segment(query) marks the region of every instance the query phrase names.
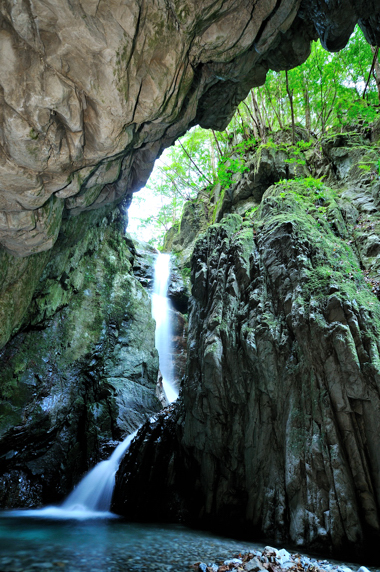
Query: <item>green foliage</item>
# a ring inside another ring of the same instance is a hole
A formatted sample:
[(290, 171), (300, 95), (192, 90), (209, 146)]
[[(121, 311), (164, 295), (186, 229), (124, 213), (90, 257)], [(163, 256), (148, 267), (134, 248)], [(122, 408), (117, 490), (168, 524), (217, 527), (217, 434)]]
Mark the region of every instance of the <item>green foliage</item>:
[[(370, 123), (377, 117), (379, 96), (375, 77), (368, 78), (374, 56), (360, 29), (357, 26), (347, 46), (340, 53), (332, 54), (325, 51), (319, 41), (313, 43), (310, 58), (302, 65), (287, 72), (288, 83), (284, 72), (268, 71), (265, 86), (251, 90), (245, 101), (240, 103), (226, 130), (221, 133), (194, 127), (164, 153), (157, 162), (153, 173), (146, 187), (150, 193), (149, 202), (155, 204), (154, 213), (145, 214), (149, 206), (143, 196), (135, 198), (134, 203), (141, 204), (140, 230), (149, 228), (153, 237), (150, 242), (159, 247), (167, 230), (179, 223), (184, 203), (189, 200), (205, 200), (216, 183), (221, 185), (221, 193), (218, 203), (215, 207), (213, 220), (226, 190), (247, 170), (246, 159), (247, 153), (259, 148), (286, 152), (288, 157), (284, 162), (301, 167), (299, 174), (307, 164), (307, 153), (314, 145), (313, 134), (327, 136), (340, 131), (349, 131), (351, 126)], [(361, 161), (361, 170), (380, 174), (380, 161)], [(306, 178), (302, 184), (314, 188), (324, 184)], [(292, 119), (291, 110), (293, 108), (294, 130), (289, 128)], [(281, 129), (284, 136), (279, 141), (276, 132)]]
[(361, 305), (366, 307), (373, 304), (375, 299), (371, 291), (371, 285), (366, 281), (360, 266), (360, 262), (351, 247), (347, 228), (343, 220), (337, 221), (340, 212), (336, 203), (336, 193), (324, 185), (317, 179), (310, 179), (307, 185), (304, 180), (287, 181), (274, 187), (264, 195), (263, 201), (259, 208), (258, 224), (263, 231), (267, 224), (273, 231), (273, 225), (289, 224), (290, 220), (300, 243), (300, 251), (303, 247), (313, 251), (313, 264), (309, 268), (302, 284), (303, 295), (300, 299), (303, 303), (312, 298), (316, 299), (327, 300), (331, 285), (339, 285), (339, 290), (336, 295), (355, 300)]
[(290, 189), (294, 189), (294, 183), (301, 187), (302, 187), (311, 191), (315, 191), (319, 196), (323, 196), (323, 190), (324, 186), (322, 178), (317, 179), (310, 176), (309, 177), (297, 178), (293, 180), (282, 180), (274, 184), (279, 185), (290, 188)]
[[(375, 78), (371, 76), (365, 97), (362, 97), (373, 59), (371, 48), (366, 41), (360, 28), (357, 26), (346, 48), (338, 53), (332, 54), (325, 51), (319, 42), (313, 43), (310, 57), (304, 64), (288, 72), (289, 84), (293, 97), (296, 123), (309, 130), (324, 134), (330, 129), (335, 128), (340, 129), (347, 125), (357, 124), (359, 120), (367, 124), (376, 118), (378, 110), (375, 106), (379, 100)], [(256, 88), (256, 97), (266, 112), (266, 122), (270, 129), (281, 129), (291, 121), (289, 104), (284, 72), (268, 71), (265, 89)]]
[(223, 189), (230, 187), (233, 182), (234, 175), (245, 172), (248, 168), (244, 162), (244, 158), (242, 155), (235, 158), (223, 158), (220, 162), (218, 166), (217, 176), (217, 180), (220, 184)]

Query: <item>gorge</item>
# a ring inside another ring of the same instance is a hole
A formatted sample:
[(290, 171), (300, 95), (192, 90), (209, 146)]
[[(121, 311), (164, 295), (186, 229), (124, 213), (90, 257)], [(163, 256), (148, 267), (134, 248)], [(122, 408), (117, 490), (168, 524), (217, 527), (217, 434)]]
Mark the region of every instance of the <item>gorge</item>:
[[(378, 564), (380, 481), (380, 304), (376, 290), (380, 269), (379, 206), (379, 122), (363, 123), (316, 137), (299, 128), (296, 141), (307, 143), (296, 157), (287, 130), (273, 134), (273, 141), (258, 141), (242, 153), (244, 168), (232, 175), (229, 186), (213, 185), (205, 198), (187, 202), (180, 225), (165, 241), (177, 260), (171, 279), (173, 335), (177, 352), (174, 378), (182, 383), (178, 402), (163, 410), (154, 322), (151, 311), (155, 250), (125, 234), (132, 195), (146, 184), (157, 156), (194, 125), (221, 131), (252, 87), (264, 84), (267, 70), (289, 70), (307, 59), (313, 39), (332, 52), (343, 49), (357, 22), (371, 46), (380, 45), (380, 6), (377, 1), (271, 0), (100, 1), (6, 0), (0, 4), (0, 506), (4, 509), (36, 508), (61, 503), (88, 470), (109, 458), (119, 442), (142, 425), (117, 473), (112, 511), (132, 521), (184, 523), (253, 539), (268, 538), (273, 542)], [(162, 369), (163, 385), (172, 376)], [(191, 272), (191, 295), (186, 284)]]

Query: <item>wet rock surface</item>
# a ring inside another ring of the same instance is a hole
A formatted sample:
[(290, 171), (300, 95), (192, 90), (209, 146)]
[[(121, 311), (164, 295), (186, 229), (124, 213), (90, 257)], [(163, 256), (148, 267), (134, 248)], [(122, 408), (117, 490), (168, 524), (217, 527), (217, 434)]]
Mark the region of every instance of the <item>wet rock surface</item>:
[[(0, 478), (0, 506), (12, 508), (36, 506), (61, 500), (80, 479), (84, 472), (109, 455), (119, 441), (134, 430), (149, 416), (162, 408), (155, 394), (159, 360), (154, 345), (154, 326), (149, 295), (133, 274), (134, 254), (128, 249), (123, 236), (125, 221), (120, 210), (92, 211), (67, 220), (41, 274), (38, 268), (37, 283), (30, 305), (24, 316), (21, 329), (0, 352), (1, 375), (0, 404)], [(8, 274), (12, 276), (12, 267), (8, 265)]]
[(200, 572), (227, 572), (234, 570), (240, 572), (263, 572), (267, 571), (276, 572), (282, 572), (286, 570), (305, 572), (369, 572), (368, 567), (351, 564), (341, 563), (320, 559), (295, 552), (290, 552), (285, 549), (277, 549), (267, 545), (263, 550), (256, 550), (246, 553), (237, 555), (217, 564), (214, 562), (207, 564), (203, 562), (194, 564), (192, 568)]
[(133, 273), (145, 289), (146, 289), (151, 293), (153, 288), (154, 278), (154, 272), (155, 262), (157, 255), (157, 250), (146, 242), (140, 241), (134, 238), (132, 239), (127, 233), (126, 238), (126, 242), (128, 247), (133, 255)]
[(171, 270), (167, 295), (174, 310), (179, 312), (182, 314), (187, 314), (188, 310), (188, 303), (191, 292), (190, 277), (185, 275), (183, 269), (173, 256), (171, 258)]
[[(377, 298), (367, 291), (364, 282), (353, 289), (344, 278), (345, 243), (332, 233), (324, 243), (325, 226), (314, 232), (294, 203), (291, 217), (279, 185), (275, 191), (268, 190), (261, 205), (261, 221), (254, 236), (233, 217), (198, 243), (194, 256), (194, 305), (190, 319), (189, 351), (188, 380), (184, 387), (184, 443), (198, 460), (204, 484), (206, 511), (226, 521), (232, 509), (270, 536), (287, 537), (297, 544), (331, 545), (337, 550), (351, 544), (353, 550), (379, 535), (377, 485), (378, 443), (370, 428), (373, 422), (379, 423), (379, 391), (376, 381), (376, 360), (371, 359), (370, 340), (377, 340)], [(352, 272), (359, 265), (352, 259)]]
[(179, 390), (181, 382), (186, 370), (187, 352), (188, 322), (187, 318), (180, 312), (174, 310), (170, 310), (169, 317), (172, 334), (172, 359), (174, 367), (173, 372), (174, 379)]
[[(364, 156), (378, 153), (376, 145), (370, 150), (367, 135), (358, 145), (357, 134), (344, 134), (325, 142), (326, 154), (308, 165), (315, 175), (322, 167), (329, 173), (327, 184), (298, 179), (271, 186), (264, 193), (261, 203), (249, 216), (226, 215), (197, 240), (192, 260), (192, 297), (190, 301), (187, 369), (180, 401), (168, 418), (145, 427), (120, 467), (114, 501), (115, 511), (144, 519), (149, 514), (181, 519), (245, 533), (249, 530), (275, 539), (342, 555), (376, 559), (379, 536), (379, 451), (380, 401), (378, 360), (380, 324), (378, 291), (379, 251), (378, 177), (375, 160), (369, 173), (357, 167)], [(157, 447), (166, 462), (157, 472), (152, 461)], [(160, 498), (176, 498), (177, 505), (166, 512)], [(341, 157), (350, 158), (345, 169), (337, 168)], [(139, 472), (140, 458), (146, 468)]]

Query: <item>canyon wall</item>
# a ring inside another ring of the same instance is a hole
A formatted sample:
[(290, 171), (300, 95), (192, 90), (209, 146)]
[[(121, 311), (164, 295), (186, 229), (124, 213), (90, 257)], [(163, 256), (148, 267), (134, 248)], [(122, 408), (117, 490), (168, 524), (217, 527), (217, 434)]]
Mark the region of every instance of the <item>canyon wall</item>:
[[(228, 200), (238, 208), (252, 201), (243, 216), (227, 213), (197, 239), (192, 257), (192, 296), (190, 302), (187, 370), (180, 400), (172, 411), (161, 414), (144, 427), (119, 470), (113, 507), (130, 518), (168, 518), (242, 534), (251, 534), (353, 557), (360, 553), (375, 556), (380, 535), (380, 445), (378, 428), (380, 424), (380, 304), (379, 300), (380, 240), (379, 235), (380, 181), (376, 168), (379, 146), (368, 133), (337, 134), (322, 141), (323, 156), (319, 154), (320, 142), (299, 161), (305, 177), (289, 169), (291, 145), (263, 146), (247, 157), (248, 171), (237, 176)], [(261, 198), (255, 180), (263, 161), (272, 163), (272, 174), (279, 182), (268, 179), (266, 191), (261, 177)], [(324, 183), (310, 175), (317, 172), (325, 174)], [(370, 170), (359, 168), (364, 160), (373, 164)], [(212, 197), (209, 212), (217, 212)]]
[[(161, 405), (156, 396), (158, 356), (154, 346), (155, 325), (151, 315), (151, 305), (149, 295), (141, 283), (141, 260), (131, 242), (123, 237), (126, 219), (119, 208), (112, 209), (108, 207), (65, 219), (59, 237), (52, 250), (19, 261), (27, 262), (23, 276), (26, 286), (35, 290), (19, 331), (0, 352), (1, 374), (0, 397), (0, 504), (3, 508), (33, 506), (60, 501), (80, 479), (84, 472), (109, 455), (120, 440), (133, 431), (150, 415), (160, 410)], [(13, 296), (13, 306), (2, 306), (9, 311), (23, 304), (22, 292), (14, 287), (11, 267), (6, 274), (7, 292)]]

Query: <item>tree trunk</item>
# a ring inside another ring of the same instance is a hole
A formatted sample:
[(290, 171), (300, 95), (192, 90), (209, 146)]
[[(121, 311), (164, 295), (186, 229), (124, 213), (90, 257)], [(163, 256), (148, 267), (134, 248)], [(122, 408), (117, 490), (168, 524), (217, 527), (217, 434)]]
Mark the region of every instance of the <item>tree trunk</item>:
[(191, 162), (202, 177), (211, 185), (212, 185), (212, 183), (209, 178), (205, 175), (192, 158), (180, 141), (178, 140), (179, 143), (181, 147)]
[[(374, 70), (373, 70), (377, 88), (378, 92), (378, 96), (379, 102), (380, 104), (380, 66), (379, 61), (377, 56), (377, 54), (375, 59), (374, 57)], [(379, 50), (375, 46), (371, 46), (372, 53), (375, 55), (376, 49)]]
[(217, 138), (214, 130), (212, 128), (212, 134), (214, 138), (218, 152), (220, 159), (222, 156), (222, 152), (220, 147), (219, 142)]
[(310, 134), (311, 130), (311, 118), (310, 101), (308, 88), (306, 80), (303, 77), (303, 93), (305, 109), (305, 127), (309, 134)]
[(291, 113), (292, 127), (292, 142), (294, 146), (295, 144), (295, 121), (294, 117), (293, 96), (293, 90), (291, 91), (289, 87), (288, 77), (288, 73), (289, 72), (285, 71), (286, 81), (286, 87), (289, 100), (290, 104)]
[(379, 50), (379, 47), (377, 47), (372, 50), (374, 55), (367, 81), (363, 92), (362, 99), (363, 97), (364, 100), (367, 89), (367, 88), (369, 84), (371, 76), (374, 70), (376, 62), (377, 62), (377, 58)]
[(272, 125), (270, 116), (266, 108), (265, 101), (265, 97), (261, 91), (260, 88), (256, 88), (258, 89), (258, 93), (260, 97), (260, 104), (262, 108), (263, 112), (262, 114), (264, 121), (264, 127), (266, 124), (271, 132), (272, 130)]
[(256, 99), (253, 90), (251, 90), (251, 94), (254, 107), (256, 116), (258, 121), (258, 126), (260, 135), (262, 139), (263, 143), (266, 143), (266, 134), (265, 125), (263, 122), (262, 116)]
[(274, 112), (278, 122), (280, 129), (283, 130), (283, 125), (281, 119), (281, 110), (276, 108), (276, 106), (272, 99), (269, 89), (265, 86), (269, 102)]
[(255, 119), (250, 109), (246, 103), (245, 101), (242, 102), (246, 108), (248, 113), (252, 120), (253, 129), (255, 137), (257, 137), (256, 133), (255, 132)]
[(251, 92), (250, 108), (253, 121), (253, 126), (254, 136), (257, 140), (260, 137), (258, 121), (255, 113), (255, 109), (253, 103), (252, 97), (252, 93)]

